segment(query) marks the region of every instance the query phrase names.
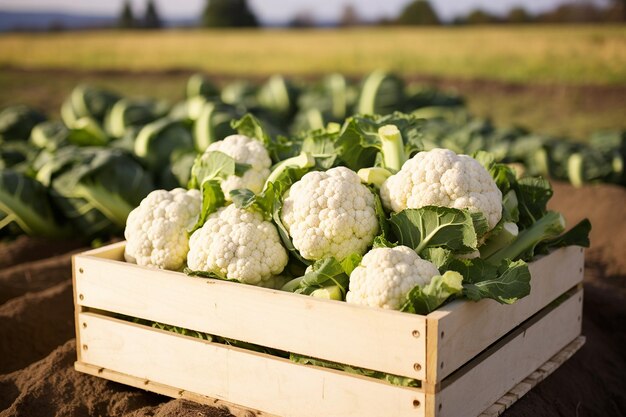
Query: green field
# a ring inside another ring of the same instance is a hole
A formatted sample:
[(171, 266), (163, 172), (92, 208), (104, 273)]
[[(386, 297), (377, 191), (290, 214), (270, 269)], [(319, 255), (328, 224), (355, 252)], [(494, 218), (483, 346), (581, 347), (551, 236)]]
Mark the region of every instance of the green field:
[(626, 26), (499, 26), (448, 28), (368, 28), (348, 30), (278, 30), (162, 31), (158, 32), (128, 31), (73, 32), (52, 34), (13, 34), (0, 36), (0, 65), (24, 68), (64, 68), (88, 70), (114, 69), (129, 70), (197, 69), (212, 73), (251, 76), (265, 75), (278, 72), (289, 74), (317, 74), (337, 71), (349, 74), (361, 74), (376, 69), (388, 69), (407, 75), (431, 75), (469, 79), (485, 79), (515, 82), (615, 85), (626, 85)]

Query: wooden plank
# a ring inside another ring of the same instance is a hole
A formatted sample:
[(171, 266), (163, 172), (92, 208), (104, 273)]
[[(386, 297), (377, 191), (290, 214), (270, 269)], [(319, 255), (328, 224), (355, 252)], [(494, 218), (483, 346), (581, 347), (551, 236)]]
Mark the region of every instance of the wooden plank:
[(398, 312), (353, 305), (223, 281), (191, 277), (177, 272), (147, 269), (136, 265), (89, 256), (76, 256), (75, 261), (78, 301), (80, 305), (173, 325), (310, 356), (422, 380), (425, 376), (426, 317)]
[(119, 383), (174, 398), (184, 399), (219, 408), (226, 408), (234, 417), (279, 417), (264, 412), (239, 406), (228, 402), (197, 394), (174, 387), (142, 379), (107, 369), (79, 362), (75, 362), (74, 366), (77, 371), (103, 378)]
[[(83, 309), (83, 307), (78, 304), (78, 298), (76, 280), (76, 274), (75, 259), (76, 258), (72, 257), (72, 287), (73, 295), (74, 315), (74, 319), (76, 339), (76, 345), (80, 346), (81, 341), (80, 339), (79, 316)], [(77, 349), (77, 360), (81, 361), (81, 353), (80, 349)]]
[(109, 245), (83, 252), (79, 255), (75, 256), (95, 256), (100, 258), (120, 261), (124, 261), (124, 253), (126, 242), (122, 241), (115, 243)]
[(561, 295), (582, 281), (584, 266), (584, 253), (581, 247), (570, 247), (561, 249), (530, 264), (531, 278), (531, 294), (511, 305), (502, 305), (493, 300), (483, 300), (477, 303), (460, 300), (443, 307), (428, 315), (427, 336), (428, 356), (426, 381), (432, 384), (438, 383), (472, 358)]
[[(482, 353), (456, 373), (442, 383), (442, 390), (435, 399), (428, 393), (427, 416), (433, 417), (476, 416), (493, 404), (508, 391), (519, 384), (530, 374), (571, 342), (581, 333), (581, 323), (578, 318), (582, 311), (582, 290), (578, 289), (571, 296), (556, 307), (551, 307), (522, 325), (512, 333)], [(528, 391), (530, 384), (524, 383), (518, 390), (518, 395)]]
[(424, 393), (419, 389), (399, 387), (364, 377), (350, 375), (342, 372), (295, 364), (287, 360), (155, 329), (92, 313), (81, 313), (79, 317), (82, 346), (82, 363), (133, 376), (142, 380), (172, 387), (286, 417), (316, 417), (330, 415), (337, 417), (378, 417), (384, 415), (392, 415), (396, 417), (423, 417)]
[[(520, 398), (524, 395), (511, 394), (514, 392), (520, 392), (520, 391), (517, 385), (497, 401), (495, 404), (489, 407), (478, 416), (481, 417), (494, 417), (500, 415)], [(560, 366), (584, 345), (585, 341), (585, 336), (579, 336), (572, 342), (547, 362), (555, 364), (557, 366), (551, 367), (552, 371), (556, 370)], [(544, 374), (540, 379), (534, 374), (541, 373), (540, 371), (536, 371), (518, 385), (530, 385), (530, 389), (534, 388), (536, 385), (550, 374)]]

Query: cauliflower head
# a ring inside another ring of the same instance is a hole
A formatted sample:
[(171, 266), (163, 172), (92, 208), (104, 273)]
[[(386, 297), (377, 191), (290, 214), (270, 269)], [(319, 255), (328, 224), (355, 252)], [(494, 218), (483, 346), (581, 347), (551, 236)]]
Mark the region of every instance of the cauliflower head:
[(177, 270), (183, 266), (189, 249), (189, 242), (188, 231), (196, 224), (201, 208), (201, 193), (197, 190), (185, 190), (181, 188), (177, 188), (170, 191), (162, 190), (153, 191), (141, 201), (140, 205), (133, 210), (128, 216), (124, 235), (127, 241), (124, 254), (127, 262), (137, 263), (139, 265), (162, 269)]
[(367, 187), (363, 185), (355, 172), (345, 167), (336, 167), (324, 172), (311, 172), (304, 175), (301, 180), (295, 183), (285, 195), (281, 216), (282, 221), (290, 235), (294, 245), (305, 259), (317, 260), (332, 256), (340, 260), (353, 253), (363, 254), (372, 242), (379, 229), (378, 221), (375, 211), (375, 201), (374, 196)]
[(462, 209), (483, 213), (491, 229), (498, 223), (502, 215), (502, 195), (495, 182), (489, 173), (479, 162), (467, 155), (458, 155), (448, 149), (434, 149), (430, 151), (419, 152), (412, 158), (406, 161), (398, 173), (389, 177), (382, 185), (380, 191), (381, 200), (385, 208), (395, 212), (399, 212), (407, 208), (418, 208), (430, 205)]
[(355, 268), (350, 276), (349, 290), (346, 295), (346, 301), (349, 303), (395, 310), (400, 309), (408, 293), (416, 286), (424, 286), (429, 284), (433, 276), (440, 275), (435, 265), (428, 261), (420, 258), (414, 250), (405, 246), (397, 246), (392, 248), (374, 248), (364, 256), (359, 266)]
[(250, 168), (241, 176), (231, 175), (221, 182), (221, 188), (226, 199), (230, 200), (230, 191), (241, 188), (246, 188), (256, 193), (261, 192), (265, 182), (270, 174), (270, 169), (272, 162), (268, 152), (261, 142), (243, 135), (231, 135), (222, 140), (213, 143), (207, 148), (205, 152), (218, 151), (228, 155), (234, 159), (236, 163), (251, 165)]
[(282, 244), (276, 228), (271, 222), (265, 221), (260, 213), (238, 208), (231, 204), (210, 215), (203, 227), (194, 232), (190, 239), (190, 248), (187, 261), (190, 269), (208, 271), (229, 279), (234, 279), (248, 284), (262, 286), (272, 286), (273, 276), (281, 273), (288, 262), (288, 254)]

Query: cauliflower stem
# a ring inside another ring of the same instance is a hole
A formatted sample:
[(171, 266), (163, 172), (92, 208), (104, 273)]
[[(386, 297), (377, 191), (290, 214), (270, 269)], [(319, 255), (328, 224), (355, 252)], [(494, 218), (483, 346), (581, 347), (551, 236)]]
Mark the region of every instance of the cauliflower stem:
[(379, 128), (378, 132), (382, 145), (381, 145), (383, 157), (383, 161), (386, 168), (394, 172), (398, 172), (406, 161), (405, 149), (402, 137), (399, 129), (393, 124), (385, 125)]

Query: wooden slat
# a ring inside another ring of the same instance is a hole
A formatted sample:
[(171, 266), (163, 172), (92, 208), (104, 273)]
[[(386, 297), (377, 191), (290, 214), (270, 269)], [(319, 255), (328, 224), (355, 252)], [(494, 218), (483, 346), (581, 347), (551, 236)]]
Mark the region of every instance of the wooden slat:
[[(81, 313), (83, 309), (78, 303), (78, 298), (76, 280), (76, 276), (75, 259), (76, 258), (72, 257), (72, 283), (74, 311), (74, 319), (76, 339), (77, 346), (80, 346), (80, 338), (79, 317), (79, 313)], [(77, 349), (77, 360), (81, 361), (81, 354), (80, 349)]]
[(584, 266), (584, 253), (581, 247), (567, 247), (559, 250), (530, 264), (531, 278), (531, 294), (511, 305), (503, 305), (491, 300), (483, 300), (477, 303), (460, 300), (443, 307), (428, 315), (427, 335), (428, 351), (427, 374), (426, 380), (432, 384), (438, 383), (487, 347), (546, 306), (562, 294), (582, 281)]
[(225, 408), (235, 417), (280, 417), (252, 409), (243, 407), (224, 401), (201, 395), (152, 381), (142, 379), (132, 376), (100, 367), (86, 364), (82, 362), (75, 362), (74, 366), (76, 370), (90, 375), (103, 378), (144, 390), (171, 397), (189, 400), (214, 407)]
[(517, 390), (513, 394), (519, 396), (525, 394), (531, 387), (530, 383), (520, 383), (537, 368), (542, 369), (542, 364), (570, 343), (581, 333), (581, 323), (578, 318), (582, 311), (582, 290), (578, 289), (566, 300), (554, 308), (551, 307), (525, 323), (509, 335), (481, 354), (448, 379), (443, 382), (441, 390), (436, 399), (428, 393), (427, 416), (436, 417), (475, 416), (486, 410), (513, 387)]
[[(528, 377), (502, 397), (494, 404), (481, 413), (479, 417), (496, 417), (501, 415), (504, 411), (510, 407), (527, 392), (527, 385), (531, 389), (544, 379), (560, 366), (583, 346), (585, 342), (585, 336), (579, 336), (577, 338), (548, 361), (552, 365), (550, 373), (545, 373), (539, 370), (534, 372)], [(524, 393), (520, 395), (521, 391)]]
[(80, 323), (82, 358), (83, 363), (130, 375), (147, 382), (147, 388), (153, 382), (267, 412), (285, 417), (315, 417), (324, 416), (345, 417), (379, 417), (385, 415), (400, 417), (423, 417), (424, 393), (417, 389), (399, 387), (364, 377), (349, 375), (343, 372), (295, 364), (287, 360), (175, 334), (91, 313), (81, 313), (79, 317)]
[(425, 375), (425, 317), (392, 311), (351, 305), (342, 302), (326, 300), (223, 281), (191, 277), (181, 273), (143, 268), (136, 265), (88, 256), (76, 256), (75, 263), (78, 301), (80, 305), (173, 325), (301, 354), (422, 380)]
[(124, 259), (124, 253), (126, 242), (123, 241), (115, 243), (109, 245), (87, 251), (83, 252), (78, 256), (94, 256), (99, 258), (112, 260), (123, 261)]

